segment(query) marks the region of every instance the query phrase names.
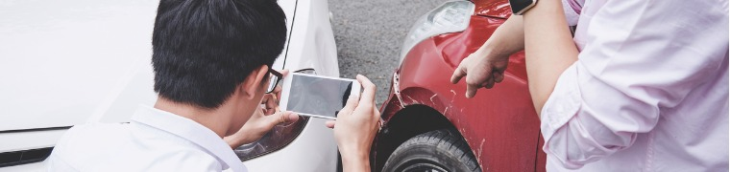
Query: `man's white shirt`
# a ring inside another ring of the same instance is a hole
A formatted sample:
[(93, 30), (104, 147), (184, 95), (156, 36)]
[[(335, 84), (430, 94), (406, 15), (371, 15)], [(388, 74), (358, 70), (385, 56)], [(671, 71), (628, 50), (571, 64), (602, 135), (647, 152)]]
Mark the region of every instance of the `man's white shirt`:
[(47, 160), (48, 171), (216, 171), (231, 170), (237, 172), (246, 170), (242, 163), (229, 146), (219, 136), (209, 129), (189, 119), (147, 106), (140, 106), (129, 124), (111, 124), (97, 123), (73, 126), (60, 140)]

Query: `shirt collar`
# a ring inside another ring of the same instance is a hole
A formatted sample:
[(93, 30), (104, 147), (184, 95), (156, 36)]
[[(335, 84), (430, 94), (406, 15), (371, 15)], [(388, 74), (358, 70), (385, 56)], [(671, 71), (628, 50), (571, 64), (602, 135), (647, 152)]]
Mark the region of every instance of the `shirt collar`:
[(217, 158), (222, 161), (223, 170), (229, 168), (234, 171), (237, 172), (245, 171), (243, 164), (228, 144), (223, 141), (216, 133), (204, 126), (192, 120), (161, 110), (151, 107), (142, 105), (138, 109), (134, 116), (132, 117), (132, 121), (142, 123), (178, 136), (198, 145)]

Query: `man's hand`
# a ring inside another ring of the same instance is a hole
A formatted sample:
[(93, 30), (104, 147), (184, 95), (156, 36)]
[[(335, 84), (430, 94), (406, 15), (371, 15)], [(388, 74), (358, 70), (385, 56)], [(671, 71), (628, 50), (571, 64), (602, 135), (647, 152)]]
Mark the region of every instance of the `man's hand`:
[[(282, 89), (281, 83), (279, 83), (276, 87), (272, 93), (266, 94), (263, 96), (261, 104), (265, 106), (264, 111), (263, 111), (265, 115), (269, 115), (273, 114), (277, 112)], [(279, 72), (282, 74), (282, 77), (286, 77), (288, 75), (289, 71), (287, 70), (283, 70)]]
[(500, 83), (504, 78), (504, 73), (508, 64), (509, 56), (524, 49), (524, 33), (522, 17), (517, 15), (513, 15), (506, 20), (478, 50), (463, 60), (453, 74), (450, 81), (454, 84), (458, 83), (461, 78), (465, 76), (467, 85), (466, 97), (471, 98), (475, 96), (478, 89), (482, 87), (489, 88), (494, 87), (495, 83)]
[[(271, 130), (275, 126), (281, 124), (290, 124), (295, 122), (299, 119), (298, 115), (292, 112), (280, 112), (278, 107), (279, 103), (280, 93), (282, 89), (281, 86), (277, 86), (273, 92), (263, 96), (260, 109), (259, 107), (250, 118), (242, 127), (239, 131), (232, 135), (225, 137), (224, 140), (234, 149), (244, 144), (250, 143), (258, 140)], [(284, 70), (280, 72), (284, 76), (288, 75), (288, 70)]]
[(360, 97), (351, 96), (348, 100), (346, 106), (339, 112), (335, 121), (327, 121), (326, 125), (330, 128), (334, 128), (334, 133), (338, 148), (342, 156), (344, 170), (349, 172), (356, 171), (370, 171), (369, 155), (372, 142), (380, 126), (380, 114), (376, 107), (374, 100), (376, 87), (371, 81), (362, 75), (358, 75), (357, 79), (363, 87), (364, 91)]
[(451, 82), (454, 84), (458, 83), (461, 78), (465, 76), (467, 85), (466, 97), (471, 98), (475, 96), (478, 88), (484, 87), (488, 89), (493, 88), (495, 83), (500, 83), (504, 78), (504, 72), (508, 66), (509, 55), (505, 55), (498, 53), (491, 53), (495, 51), (488, 50), (480, 51), (480, 49), (467, 57), (462, 61), (454, 72), (451, 78)]

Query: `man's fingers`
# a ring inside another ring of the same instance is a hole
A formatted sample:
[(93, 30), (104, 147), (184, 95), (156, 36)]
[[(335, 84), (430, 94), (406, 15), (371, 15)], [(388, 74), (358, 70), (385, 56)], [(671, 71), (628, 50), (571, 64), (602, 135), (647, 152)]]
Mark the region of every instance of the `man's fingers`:
[(278, 84), (272, 92), (273, 93), (269, 93), (273, 95), (279, 96), (278, 94), (282, 91), (282, 87), (281, 85), (283, 84), (279, 83), (281, 84)]
[[(471, 98), (475, 96), (478, 89), (485, 86), (486, 84), (486, 82), (484, 82), (490, 78), (481, 78), (479, 77), (484, 77), (485, 74), (474, 74), (466, 76), (466, 83), (467, 87), (466, 96), (467, 98)], [(491, 74), (486, 74), (488, 75), (490, 75)]]
[(504, 77), (504, 76), (503, 72), (493, 72), (493, 76), (492, 77), (494, 78), (494, 82), (499, 83), (501, 83), (503, 81)]
[(299, 115), (295, 113), (291, 113), (287, 116), (289, 116), (288, 121), (286, 121), (288, 125), (289, 124), (294, 123), (298, 121), (299, 119)]
[(459, 82), (462, 78), (462, 77), (466, 76), (467, 72), (466, 74), (465, 68), (461, 67), (461, 64), (459, 68), (458, 66), (457, 68), (452, 75), (450, 80), (452, 84), (455, 84)]
[(273, 95), (264, 95), (268, 97), (267, 98), (265, 103), (266, 109), (274, 109), (278, 108), (278, 99)]
[[(277, 99), (276, 103), (280, 103), (279, 102), (278, 100), (281, 96), (282, 88), (283, 83), (278, 83), (274, 90), (273, 90), (271, 94), (275, 96), (274, 97), (278, 98)], [(283, 77), (285, 77), (289, 74), (289, 70), (285, 69), (278, 72), (282, 74), (282, 78), (279, 79), (283, 79)]]
[(467, 85), (466, 96), (465, 94), (466, 98), (471, 98), (475, 96), (476, 94), (476, 90), (477, 92), (478, 87), (471, 85)]
[(280, 124), (286, 124), (294, 122), (295, 122), (300, 118), (295, 113), (288, 111), (284, 111), (286, 112), (281, 112), (273, 114), (274, 115), (267, 116), (270, 120), (269, 126), (273, 127), (274, 126)]
[(366, 77), (362, 75), (358, 75), (356, 78), (360, 83), (364, 90), (364, 91), (360, 97), (360, 101), (359, 104), (362, 105), (369, 105), (374, 104), (374, 98), (376, 90), (376, 86)]
[(350, 96), (347, 101), (347, 102), (344, 108), (337, 114), (350, 114), (357, 106), (359, 101), (359, 97), (355, 96)]
[(334, 120), (329, 120), (327, 121), (326, 121), (325, 125), (329, 128), (334, 128), (336, 123)]
[(275, 122), (272, 123), (275, 125), (280, 124), (284, 124), (288, 122), (290, 118), (289, 115), (293, 113), (289, 111), (285, 111), (285, 112), (276, 113), (273, 115), (271, 116), (274, 118)]
[(491, 78), (487, 79), (485, 88), (489, 89), (493, 88), (495, 83), (494, 81), (494, 77), (489, 77)]

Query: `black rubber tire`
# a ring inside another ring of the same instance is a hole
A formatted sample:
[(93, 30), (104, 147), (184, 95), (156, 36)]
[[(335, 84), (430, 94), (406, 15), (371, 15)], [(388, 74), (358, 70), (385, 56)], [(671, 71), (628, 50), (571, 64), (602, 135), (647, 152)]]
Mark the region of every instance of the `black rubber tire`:
[(382, 171), (388, 172), (415, 171), (434, 171), (428, 169), (434, 169), (437, 171), (460, 172), (480, 172), (481, 170), (473, 154), (464, 140), (453, 131), (444, 129), (424, 133), (413, 137), (401, 144), (389, 157), (384, 166)]

